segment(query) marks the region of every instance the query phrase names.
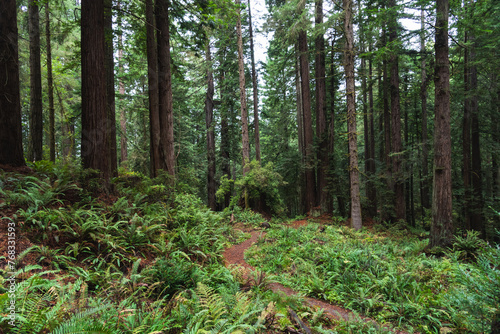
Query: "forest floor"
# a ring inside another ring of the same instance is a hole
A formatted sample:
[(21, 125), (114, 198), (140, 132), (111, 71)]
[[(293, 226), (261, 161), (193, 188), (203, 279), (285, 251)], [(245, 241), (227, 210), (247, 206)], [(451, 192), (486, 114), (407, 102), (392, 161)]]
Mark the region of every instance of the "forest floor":
[[(245, 251), (258, 241), (260, 238), (264, 238), (266, 234), (264, 230), (245, 227), (243, 224), (236, 224), (235, 229), (250, 234), (250, 238), (241, 243), (228, 248), (223, 253), (223, 257), (227, 267), (234, 266), (242, 267), (242, 272), (243, 280), (249, 282), (252, 280), (252, 273), (256, 268), (248, 264), (245, 260)], [(333, 320), (341, 320), (348, 321), (361, 318), (363, 321), (377, 323), (368, 317), (360, 316), (356, 313), (341, 307), (315, 298), (308, 297), (304, 299), (308, 305), (314, 309), (322, 309), (327, 317)], [(280, 283), (273, 282), (267, 284), (267, 288), (278, 294), (284, 294), (287, 296), (296, 296), (300, 293)], [(307, 219), (295, 221), (286, 226), (296, 229), (309, 224)], [(315, 221), (315, 223), (325, 224), (330, 221), (330, 217), (318, 217)], [(391, 332), (399, 334), (405, 334), (408, 332), (396, 330), (391, 330)], [(306, 322), (303, 322), (303, 330), (310, 333)]]

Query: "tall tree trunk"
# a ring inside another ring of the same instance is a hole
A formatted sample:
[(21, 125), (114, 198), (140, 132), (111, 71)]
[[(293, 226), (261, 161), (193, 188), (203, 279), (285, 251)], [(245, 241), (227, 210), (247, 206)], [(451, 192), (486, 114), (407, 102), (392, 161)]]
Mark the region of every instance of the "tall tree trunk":
[(470, 86), (470, 91), (471, 95), (470, 99), (471, 133), (471, 155), (472, 163), (471, 167), (472, 177), (471, 179), (473, 192), (472, 201), (471, 228), (480, 232), (483, 238), (485, 237), (485, 229), (483, 217), (483, 208), (484, 206), (482, 190), (482, 171), (481, 162), (480, 139), (478, 95), (478, 85), (477, 70), (475, 52), (475, 36), (471, 33), (468, 37), (472, 43), (469, 54), (470, 70), (469, 74)]
[(249, 170), (247, 165), (250, 161), (249, 132), (248, 134), (248, 117), (246, 103), (245, 75), (244, 71), (243, 50), (242, 30), (241, 23), (240, 0), (236, 0), (236, 4), (238, 8), (237, 27), (237, 35), (238, 57), (239, 80), (240, 94), (241, 120), (242, 128), (242, 158), (243, 174), (245, 175)]
[(40, 39), (39, 16), (39, 8), (38, 3), (34, 1), (30, 1), (28, 6), (29, 18), (29, 32), (30, 66), (30, 133), (28, 147), (28, 158), (32, 161), (38, 161), (43, 159), (43, 119), (41, 70), (40, 55)]
[(81, 149), (83, 168), (99, 169), (106, 187), (111, 175), (109, 160), (110, 153), (108, 143), (107, 114), (106, 79), (105, 37), (104, 0), (82, 0), (81, 7), (81, 51), (82, 73), (82, 132)]
[[(221, 110), (221, 131), (220, 138), (221, 136), (220, 144), (221, 166), (221, 171), (223, 175), (227, 176), (227, 179), (231, 179), (231, 155), (229, 125), (229, 116), (228, 118), (229, 110), (228, 101), (231, 101), (227, 89), (228, 84), (226, 78), (225, 69), (221, 67), (219, 80), (220, 84), (220, 95), (222, 103)], [(230, 206), (231, 192), (227, 192), (224, 198), (222, 205), (220, 209), (223, 209)], [(222, 53), (222, 60), (224, 61), (227, 56), (227, 45), (224, 45), (220, 48)], [(233, 111), (231, 106), (231, 113)]]
[[(318, 159), (319, 163), (317, 171), (317, 203), (321, 208), (322, 212), (328, 212), (328, 202), (332, 200), (329, 195), (327, 184), (327, 179), (329, 166), (328, 151), (328, 144), (326, 120), (326, 79), (325, 56), (325, 43), (323, 33), (319, 33), (315, 39), (315, 74), (316, 88), (315, 92), (316, 106), (316, 132), (318, 140)], [(323, 21), (323, 0), (315, 0), (315, 25), (320, 32)]]
[(205, 116), (207, 135), (207, 158), (208, 162), (207, 183), (208, 207), (216, 211), (216, 185), (215, 174), (216, 170), (215, 149), (215, 123), (213, 119), (213, 115), (214, 81), (212, 71), (212, 62), (209, 37), (208, 39), (206, 49), (207, 75), (207, 89), (205, 101)]
[[(370, 183), (369, 174), (369, 153), (371, 149), (370, 146), (369, 137), (368, 114), (368, 95), (367, 88), (366, 65), (366, 60), (363, 56), (361, 59), (361, 65), (359, 73), (361, 77), (361, 91), (363, 123), (364, 154), (364, 173), (366, 178), (365, 181), (365, 194), (368, 199), (368, 183)], [(361, 52), (366, 52), (364, 44), (365, 43), (363, 34), (361, 31)], [(370, 203), (367, 203), (367, 209), (371, 206)]]
[(112, 13), (112, 0), (105, 0), (104, 9), (105, 30), (106, 74), (106, 82), (107, 112), (107, 144), (109, 148), (109, 167), (113, 176), (117, 176), (117, 153), (116, 130), (115, 103), (114, 74), (113, 40)]
[[(469, 93), (470, 95), (469, 80), (469, 52), (467, 48), (465, 48), (464, 53), (464, 93), (465, 97), (464, 104), (464, 114), (462, 128), (462, 149), (463, 171), (464, 198), (463, 202), (464, 218), (464, 226), (467, 231), (471, 229), (471, 174), (471, 139), (470, 130), (471, 125), (470, 100)], [(467, 44), (468, 41), (468, 33), (466, 30), (464, 39)]]
[[(300, 76), (300, 58), (298, 48), (298, 43), (295, 43), (295, 52), (297, 56), (294, 64), (295, 66), (296, 104), (297, 114), (296, 112), (297, 122), (298, 140), (298, 144), (299, 152), (301, 160), (301, 166), (305, 166), (305, 145), (303, 120), (304, 120), (303, 114), (302, 95)], [(302, 171), (299, 175), (298, 183), (299, 205), (299, 212), (308, 212), (305, 208), (305, 176)]]
[[(336, 72), (335, 51), (335, 44), (336, 40), (335, 35), (333, 35), (331, 45), (331, 60), (330, 65), (331, 69), (330, 74), (330, 84), (331, 86), (329, 91), (331, 95), (330, 100), (330, 115), (328, 133), (328, 152), (333, 154), (335, 147), (335, 94), (337, 89)], [(335, 167), (335, 163), (334, 159), (329, 159), (330, 181), (328, 184), (329, 186), (329, 190), (328, 195), (330, 198), (327, 203), (328, 212), (333, 212), (333, 202), (331, 192), (336, 183), (331, 180), (334, 173)]]
[(421, 89), (420, 93), (421, 101), (422, 125), (422, 178), (421, 185), (422, 183), (421, 203), (422, 207), (428, 209), (430, 208), (429, 190), (428, 149), (427, 110), (427, 96), (428, 78), (426, 72), (425, 30), (425, 12), (423, 7), (421, 13), (421, 32), (420, 37), (421, 65)]
[(398, 220), (406, 220), (406, 215), (404, 183), (403, 170), (401, 166), (402, 163), (400, 153), (402, 151), (401, 130), (401, 113), (400, 108), (399, 79), (399, 60), (397, 47), (396, 47), (398, 39), (397, 30), (397, 23), (396, 0), (389, 0), (390, 13), (389, 30), (389, 42), (394, 49), (390, 53), (391, 70), (390, 84), (391, 106), (391, 119), (392, 141), (392, 173), (395, 196), (395, 218)]
[(175, 163), (174, 140), (173, 115), (173, 101), (171, 75), (171, 67), (169, 21), (169, 0), (156, 0), (156, 17), (158, 48), (158, 80), (159, 102), (160, 138), (160, 164), (161, 168), (167, 171), (171, 176), (175, 177)]
[(49, 160), (55, 162), (56, 153), (55, 150), (55, 118), (54, 97), (53, 82), (52, 61), (51, 42), (50, 19), (49, 4), (48, 1), (45, 4), (45, 16), (46, 24), (45, 22), (46, 34), (47, 62), (47, 83), (48, 87), (49, 109)]
[(309, 69), (307, 35), (305, 31), (301, 30), (298, 35), (298, 41), (300, 60), (300, 70), (302, 101), (303, 123), (304, 137), (305, 159), (305, 209), (307, 213), (315, 204), (315, 191), (314, 160), (313, 134), (312, 123), (311, 107)]
[(21, 112), (20, 96), (19, 73), (18, 44), (17, 11), (16, 0), (4, 0), (0, 12), (0, 51), (0, 76), (2, 79), (0, 82), (0, 164), (4, 164), (14, 166), (24, 166), (25, 162), (23, 154), (22, 139)]
[[(368, 212), (371, 217), (374, 217), (377, 213), (377, 193), (375, 184), (373, 178), (376, 172), (375, 155), (375, 140), (374, 117), (374, 109), (373, 86), (373, 75), (372, 60), (370, 57), (368, 68), (368, 77), (369, 81), (368, 86), (369, 114), (368, 112), (369, 132), (369, 146), (368, 169), (369, 175), (371, 179), (367, 185), (368, 191), (367, 195), (369, 203)], [(372, 52), (372, 47), (371, 42), (369, 46), (369, 51)]]
[[(382, 87), (383, 109), (384, 154), (385, 172), (387, 185), (387, 189), (391, 191), (394, 190), (392, 167), (390, 152), (392, 152), (391, 143), (391, 117), (389, 103), (389, 95), (390, 85), (388, 71), (387, 56), (384, 56), (382, 63), (383, 72), (382, 76), (383, 78)], [(385, 209), (382, 214), (382, 220), (389, 220), (394, 218), (393, 214), (387, 210), (387, 206), (394, 204), (393, 196), (389, 193), (386, 192), (385, 205)], [(387, 41), (385, 24), (384, 22), (382, 29), (382, 44), (386, 47)]]
[(257, 77), (255, 65), (254, 48), (253, 36), (252, 17), (250, 4), (250, 0), (248, 0), (249, 22), (250, 45), (251, 51), (252, 80), (253, 92), (254, 117), (254, 128), (255, 148), (256, 160), (259, 161), (261, 160), (260, 145), (259, 121), (258, 102), (258, 94)]
[[(491, 81), (495, 82), (496, 90), (493, 94), (492, 103), (492, 108), (491, 119), (493, 139), (495, 145), (500, 145), (500, 137), (498, 124), (497, 119), (498, 115), (500, 115), (500, 87), (499, 83), (500, 75), (496, 73), (492, 74), (493, 80)], [(500, 156), (500, 152), (496, 151), (492, 152), (492, 166), (493, 188), (493, 200), (500, 200), (500, 162), (499, 164)], [(496, 108), (496, 114), (495, 111), (495, 106)]]
[(343, 6), (345, 14), (344, 23), (344, 28), (346, 40), (344, 55), (344, 65), (346, 80), (347, 114), (348, 139), (349, 145), (349, 164), (350, 184), (351, 206), (351, 226), (358, 231), (362, 226), (362, 221), (360, 199), (357, 145), (356, 111), (355, 106), (355, 88), (354, 65), (355, 60), (354, 43), (354, 37), (352, 21), (352, 0), (343, 0)]
[(148, 82), (149, 110), (150, 132), (150, 171), (151, 177), (156, 177), (159, 169), (161, 169), (160, 157), (160, 131), (159, 108), (158, 71), (158, 57), (156, 39), (156, 26), (155, 21), (153, 0), (145, 0), (146, 4), (146, 23), (148, 75)]
[(448, 17), (449, 5), (448, 0), (436, 0), (436, 7), (435, 60), (435, 120), (434, 143), (434, 169), (433, 188), (432, 209), (433, 219), (432, 221), (429, 245), (430, 247), (451, 245), (453, 238), (452, 203), (451, 162), (451, 142), (450, 119), (450, 102), (448, 44)]
[[(126, 112), (126, 110), (123, 105), (120, 108), (120, 150), (121, 162), (127, 161), (128, 157), (127, 142)], [(118, 62), (119, 84), (119, 88), (120, 100), (122, 100), (125, 93), (125, 86), (123, 80), (121, 76), (124, 72), (122, 61), (123, 55), (123, 35), (121, 29), (122, 22), (120, 16), (118, 16), (118, 26), (120, 27), (120, 31), (118, 37)], [(118, 10), (120, 10), (120, 2), (118, 2)]]

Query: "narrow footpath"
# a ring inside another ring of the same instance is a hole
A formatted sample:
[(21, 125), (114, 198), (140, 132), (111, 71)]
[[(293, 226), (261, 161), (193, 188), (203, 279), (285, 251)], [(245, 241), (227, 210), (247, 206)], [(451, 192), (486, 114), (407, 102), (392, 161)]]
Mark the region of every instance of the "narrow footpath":
[[(243, 242), (226, 249), (223, 254), (226, 267), (234, 265), (244, 268), (243, 275), (246, 279), (250, 276), (250, 272), (255, 270), (255, 268), (247, 263), (244, 258), (244, 254), (247, 249), (257, 242), (258, 239), (266, 235), (265, 231), (257, 230), (249, 231), (251, 237)], [(375, 321), (366, 317), (357, 315), (351, 311), (315, 298), (306, 297), (305, 300), (308, 304), (314, 308), (320, 308), (324, 310), (324, 314), (333, 320), (343, 320), (348, 321), (358, 319), (360, 318), (366, 321), (375, 323)], [(296, 295), (300, 293), (279, 283), (270, 283), (268, 288), (277, 293), (281, 292), (289, 296)], [(392, 330), (393, 333), (402, 334), (406, 334), (406, 332), (397, 330)], [(295, 229), (304, 223), (299, 224), (294, 224)]]

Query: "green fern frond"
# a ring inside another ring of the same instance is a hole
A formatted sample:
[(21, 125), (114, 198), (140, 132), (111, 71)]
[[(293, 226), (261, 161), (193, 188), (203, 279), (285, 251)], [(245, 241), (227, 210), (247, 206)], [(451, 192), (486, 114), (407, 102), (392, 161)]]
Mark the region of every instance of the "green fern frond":
[(91, 316), (97, 313), (100, 313), (106, 309), (110, 308), (110, 305), (104, 305), (92, 308), (79, 312), (75, 314), (68, 320), (58, 326), (51, 334), (74, 334), (79, 333), (112, 334), (116, 331), (107, 328), (106, 324), (97, 323), (91, 319)]
[(200, 305), (208, 310), (212, 321), (216, 322), (222, 315), (227, 313), (224, 301), (220, 295), (216, 293), (216, 291), (200, 282), (198, 282), (196, 293), (200, 299)]

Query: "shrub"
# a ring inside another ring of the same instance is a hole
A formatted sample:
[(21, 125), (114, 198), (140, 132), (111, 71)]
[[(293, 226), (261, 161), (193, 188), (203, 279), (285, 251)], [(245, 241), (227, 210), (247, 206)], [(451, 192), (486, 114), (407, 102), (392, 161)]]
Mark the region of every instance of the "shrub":
[[(273, 163), (269, 162), (263, 168), (259, 161), (254, 160), (248, 165), (249, 171), (244, 175), (234, 181), (237, 190), (236, 203), (232, 200), (232, 205), (237, 204), (246, 208), (251, 208), (259, 212), (263, 212), (281, 215), (284, 213), (284, 205), (279, 192), (279, 186), (287, 185), (280, 174), (274, 171)], [(224, 175), (221, 181), (221, 186), (217, 192), (217, 197), (219, 201), (230, 191), (232, 180), (228, 180)]]
[(156, 284), (156, 287), (153, 291), (153, 295), (160, 297), (171, 297), (176, 293), (181, 290), (194, 287), (198, 280), (198, 270), (194, 263), (191, 262), (183, 252), (175, 252), (168, 258), (161, 258), (157, 260), (151, 268), (145, 270), (144, 275), (152, 284)]

